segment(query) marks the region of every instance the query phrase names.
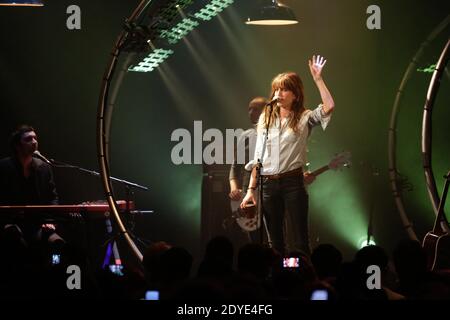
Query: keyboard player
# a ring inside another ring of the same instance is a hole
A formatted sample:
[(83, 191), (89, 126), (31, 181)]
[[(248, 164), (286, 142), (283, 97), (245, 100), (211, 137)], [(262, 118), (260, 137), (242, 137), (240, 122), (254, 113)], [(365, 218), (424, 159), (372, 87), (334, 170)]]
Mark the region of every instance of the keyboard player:
[[(38, 138), (36, 132), (33, 127), (26, 125), (21, 125), (11, 134), (10, 141), (10, 146), (11, 156), (7, 158), (0, 160), (0, 205), (54, 205), (58, 204), (58, 198), (51, 165), (33, 156), (38, 149)], [(33, 217), (25, 217), (21, 224), (14, 221), (2, 221), (1, 229), (3, 245), (15, 240), (14, 246), (19, 243), (24, 247), (28, 246), (30, 242), (51, 243), (55, 245), (61, 245), (65, 242), (56, 232), (55, 224), (48, 221), (37, 221)]]

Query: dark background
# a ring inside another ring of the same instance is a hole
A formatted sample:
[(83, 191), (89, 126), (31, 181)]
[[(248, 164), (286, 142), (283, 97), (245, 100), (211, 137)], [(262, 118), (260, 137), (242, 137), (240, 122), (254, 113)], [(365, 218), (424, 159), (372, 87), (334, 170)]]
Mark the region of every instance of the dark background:
[[(202, 120), (203, 129), (247, 128), (249, 124), (246, 114), (247, 103), (255, 96), (268, 94), (271, 79), (278, 73), (289, 70), (297, 71), (304, 81), (307, 107), (314, 108), (321, 100), (309, 73), (307, 61), (313, 54), (321, 54), (328, 59), (323, 75), (335, 98), (336, 110), (329, 128), (324, 132), (317, 129), (310, 138), (309, 155), (312, 170), (326, 164), (335, 153), (344, 150), (352, 151), (352, 168), (341, 172), (327, 172), (310, 187), (310, 215), (313, 246), (325, 242), (335, 243), (350, 258), (366, 234), (370, 208), (373, 203), (373, 229), (375, 241), (391, 251), (399, 239), (406, 237), (392, 197), (387, 174), (387, 143), (390, 114), (401, 79), (410, 61), (430, 33), (450, 13), (448, 1), (428, 1), (292, 0), (283, 2), (292, 7), (300, 22), (296, 26), (278, 27), (256, 27), (243, 24), (247, 14), (259, 1), (237, 0), (233, 5), (212, 21), (203, 23), (183, 40), (171, 47), (175, 52), (160, 69), (149, 73), (128, 73), (119, 94), (113, 118), (111, 157), (111, 173), (115, 176), (148, 186), (149, 192), (136, 191), (135, 200), (138, 208), (154, 210), (154, 214), (137, 217), (135, 232), (138, 236), (151, 241), (162, 240), (187, 247), (197, 256), (200, 252), (201, 190), (203, 169), (201, 165), (173, 165), (170, 156), (175, 143), (169, 140), (174, 129), (185, 128), (193, 134), (193, 120)], [(36, 127), (42, 153), (58, 160), (98, 171), (96, 148), (96, 115), (101, 82), (111, 49), (124, 21), (137, 5), (139, 1), (47, 1), (44, 8), (0, 8), (0, 155), (8, 156), (8, 135), (18, 124), (26, 123)], [(432, 226), (434, 215), (425, 187), (420, 151), (421, 116), (431, 73), (414, 72), (404, 91), (398, 123), (398, 167), (414, 188), (404, 194), (406, 210), (420, 239)], [(439, 192), (443, 185), (442, 174), (449, 170), (449, 79), (447, 68), (435, 106), (433, 121), (433, 164)], [(63, 204), (104, 199), (99, 179), (72, 170), (55, 169), (58, 187)], [(427, 46), (416, 67), (425, 68), (436, 62), (449, 34), (448, 27)], [(380, 5), (382, 30), (366, 29), (366, 8), (372, 4)], [(81, 7), (81, 30), (68, 30), (66, 9), (71, 3)], [(115, 184), (119, 199), (124, 197), (123, 188)]]

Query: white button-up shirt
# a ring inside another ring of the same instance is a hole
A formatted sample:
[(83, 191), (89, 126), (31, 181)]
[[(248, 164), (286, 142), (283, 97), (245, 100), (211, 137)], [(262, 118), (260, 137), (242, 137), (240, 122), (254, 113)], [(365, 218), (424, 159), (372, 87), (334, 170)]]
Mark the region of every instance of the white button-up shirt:
[(254, 159), (245, 167), (248, 168), (258, 163), (258, 160), (263, 156), (261, 175), (268, 175), (278, 174), (291, 171), (303, 167), (307, 162), (307, 140), (313, 127), (320, 124), (323, 130), (325, 130), (331, 118), (331, 114), (324, 115), (321, 104), (316, 109), (303, 112), (298, 124), (297, 132), (295, 132), (288, 126), (289, 118), (283, 119), (277, 118), (271, 128), (269, 128), (269, 135), (264, 149), (264, 142), (266, 134), (266, 130), (263, 124), (264, 118), (264, 114), (261, 115), (258, 127), (258, 134), (256, 143)]

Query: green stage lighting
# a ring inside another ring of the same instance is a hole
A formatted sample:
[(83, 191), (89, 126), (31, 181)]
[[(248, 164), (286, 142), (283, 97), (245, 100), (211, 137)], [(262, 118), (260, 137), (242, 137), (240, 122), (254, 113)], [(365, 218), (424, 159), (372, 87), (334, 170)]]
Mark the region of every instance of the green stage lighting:
[(205, 6), (193, 15), (197, 18), (197, 19), (205, 21), (209, 21), (210, 20), (232, 4), (233, 4), (234, 0), (211, 0), (210, 3)]
[(174, 44), (176, 43), (184, 37), (196, 27), (200, 24), (198, 22), (188, 18), (186, 18), (176, 25), (176, 26), (169, 30), (162, 30), (160, 34), (160, 37), (167, 40), (170, 44)]
[(173, 50), (167, 49), (162, 49), (158, 48), (160, 49), (156, 49), (150, 54), (135, 66), (131, 67), (128, 69), (129, 71), (142, 72), (151, 72), (167, 59), (168, 57), (174, 53)]
[[(168, 44), (171, 45), (175, 44), (182, 39), (199, 25), (199, 21), (208, 21), (217, 15), (230, 5), (234, 3), (234, 0), (206, 0), (200, 3), (207, 3), (193, 14), (184, 15), (183, 10), (195, 2), (192, 0), (182, 0), (180, 1), (171, 1), (158, 17), (153, 19), (153, 22), (145, 26), (129, 26), (130, 32), (129, 42), (123, 47), (128, 51), (142, 52), (147, 50), (147, 43), (154, 43), (164, 39), (164, 43), (160, 42), (156, 44), (161, 48)], [(141, 72), (151, 72), (173, 53), (173, 50), (160, 48), (153, 50), (153, 52), (136, 65), (129, 68), (128, 71)], [(182, 20), (173, 26), (178, 16), (182, 16)]]
[(369, 241), (368, 242), (367, 236), (360, 239), (358, 248), (361, 249), (367, 246), (372, 246), (376, 245), (376, 243), (372, 237), (371, 237)]

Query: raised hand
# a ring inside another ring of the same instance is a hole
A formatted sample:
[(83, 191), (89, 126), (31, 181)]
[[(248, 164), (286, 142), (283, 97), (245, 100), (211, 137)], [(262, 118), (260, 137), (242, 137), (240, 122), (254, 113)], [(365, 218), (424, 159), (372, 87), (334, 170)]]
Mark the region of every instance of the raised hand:
[(313, 55), (312, 60), (309, 60), (309, 66), (311, 74), (315, 82), (322, 79), (321, 73), (323, 68), (327, 61), (328, 60), (325, 60), (323, 56), (318, 55), (318, 56)]

